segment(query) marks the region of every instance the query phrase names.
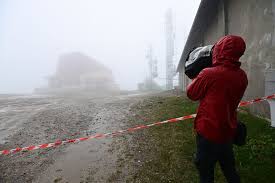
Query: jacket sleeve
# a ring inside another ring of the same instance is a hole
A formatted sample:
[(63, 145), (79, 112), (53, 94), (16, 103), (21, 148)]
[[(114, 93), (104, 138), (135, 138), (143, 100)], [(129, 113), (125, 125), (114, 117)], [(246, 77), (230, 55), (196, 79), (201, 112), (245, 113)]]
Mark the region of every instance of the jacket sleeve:
[(199, 74), (191, 83), (187, 88), (187, 95), (190, 99), (195, 101), (200, 100), (204, 97), (209, 87), (210, 83), (210, 79), (208, 75), (209, 74), (206, 74), (205, 70), (204, 70), (199, 73)]

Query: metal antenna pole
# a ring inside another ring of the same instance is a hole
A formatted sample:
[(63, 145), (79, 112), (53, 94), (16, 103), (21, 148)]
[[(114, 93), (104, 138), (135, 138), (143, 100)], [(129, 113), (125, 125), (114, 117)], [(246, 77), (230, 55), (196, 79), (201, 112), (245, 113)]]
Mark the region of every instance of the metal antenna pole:
[(150, 45), (146, 55), (147, 60), (148, 58), (149, 73), (149, 89), (152, 90), (153, 76), (153, 55), (152, 51), (153, 53), (152, 45)]
[(174, 72), (175, 72), (173, 60), (174, 56), (174, 35), (173, 24), (173, 20), (172, 9), (168, 9), (167, 13), (166, 14), (165, 29), (166, 27), (166, 79), (166, 89), (169, 90), (173, 89), (173, 78), (175, 74)]

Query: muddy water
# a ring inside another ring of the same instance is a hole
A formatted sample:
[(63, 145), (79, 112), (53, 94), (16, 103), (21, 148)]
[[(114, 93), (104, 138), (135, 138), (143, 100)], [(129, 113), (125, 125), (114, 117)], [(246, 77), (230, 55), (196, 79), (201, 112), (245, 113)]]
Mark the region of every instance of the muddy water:
[(79, 182), (96, 181), (107, 182), (108, 176), (112, 174), (112, 165), (115, 164), (116, 156), (108, 154), (108, 144), (109, 144), (108, 140), (100, 140), (96, 142), (85, 142), (81, 144), (73, 145), (66, 150), (64, 155), (55, 160), (55, 163), (45, 170), (39, 178), (34, 182), (45, 183), (57, 181), (60, 182)]

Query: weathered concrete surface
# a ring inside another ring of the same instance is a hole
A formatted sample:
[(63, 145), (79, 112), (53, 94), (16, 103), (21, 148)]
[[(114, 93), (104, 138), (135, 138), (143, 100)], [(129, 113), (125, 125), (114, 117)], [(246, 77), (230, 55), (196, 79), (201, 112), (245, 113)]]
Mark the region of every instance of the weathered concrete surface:
[[(249, 85), (245, 97), (247, 99), (251, 99), (266, 95), (265, 94), (266, 72), (272, 71), (275, 67), (275, 0), (214, 0), (203, 0), (195, 21), (189, 36), (184, 52), (182, 56), (181, 63), (184, 62), (185, 55), (187, 54), (189, 49), (195, 46), (211, 44), (215, 43), (222, 35), (231, 34), (241, 35), (246, 40), (247, 46), (247, 50), (245, 54), (241, 59), (242, 63), (242, 67), (248, 75), (249, 81)], [(269, 116), (270, 112), (267, 103), (261, 103), (251, 107), (251, 110), (256, 113)], [(183, 90), (190, 81), (184, 78), (179, 79), (185, 83), (181, 85)], [(179, 64), (178, 72), (183, 72), (183, 64)]]

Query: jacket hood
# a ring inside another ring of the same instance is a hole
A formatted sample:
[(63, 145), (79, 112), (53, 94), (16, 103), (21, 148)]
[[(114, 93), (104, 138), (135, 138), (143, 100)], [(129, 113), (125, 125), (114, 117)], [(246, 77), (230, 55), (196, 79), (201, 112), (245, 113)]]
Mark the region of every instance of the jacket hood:
[(232, 35), (228, 35), (223, 37), (215, 44), (213, 51), (213, 65), (227, 65), (236, 66), (240, 67), (241, 63), (239, 61), (240, 58), (244, 53), (246, 49), (246, 44), (243, 38), (239, 36)]

